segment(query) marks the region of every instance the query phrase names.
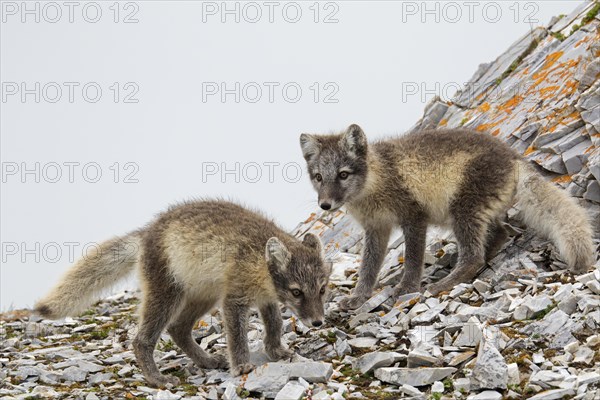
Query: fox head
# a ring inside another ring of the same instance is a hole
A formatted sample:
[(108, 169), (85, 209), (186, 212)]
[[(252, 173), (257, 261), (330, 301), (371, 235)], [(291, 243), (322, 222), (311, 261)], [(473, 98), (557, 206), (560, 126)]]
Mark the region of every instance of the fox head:
[(330, 262), (324, 262), (321, 241), (314, 235), (309, 233), (304, 236), (303, 242), (288, 248), (276, 237), (270, 238), (266, 244), (265, 255), (266, 261), (280, 301), (290, 307), (306, 326), (320, 327), (324, 321), (324, 303), (327, 295), (329, 278), (332, 266)]
[(367, 174), (367, 154), (368, 146), (366, 137), (362, 129), (358, 125), (352, 124), (343, 134), (333, 135), (319, 135), (301, 134), (300, 143), (304, 157), (307, 163), (309, 176), (314, 187), (318, 194), (318, 205), (325, 210), (336, 211), (348, 201), (356, 197), (362, 190), (366, 182)]

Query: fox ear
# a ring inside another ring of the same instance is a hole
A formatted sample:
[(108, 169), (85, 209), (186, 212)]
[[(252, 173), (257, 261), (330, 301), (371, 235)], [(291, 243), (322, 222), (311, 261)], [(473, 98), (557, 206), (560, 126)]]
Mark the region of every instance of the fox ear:
[(289, 252), (285, 245), (276, 237), (271, 237), (267, 242), (265, 250), (265, 257), (268, 264), (273, 264), (282, 270), (286, 269), (291, 257)]
[(320, 143), (317, 137), (309, 134), (304, 133), (300, 135), (300, 143), (304, 158), (308, 161), (319, 154), (321, 148)]
[(360, 126), (356, 124), (353, 124), (348, 127), (347, 131), (343, 135), (343, 143), (345, 147), (350, 154), (355, 157), (362, 157), (366, 156), (368, 144), (367, 143), (367, 139), (365, 134)]
[(303, 239), (303, 243), (308, 246), (315, 249), (320, 253), (322, 253), (323, 249), (322, 244), (319, 238), (315, 235), (311, 233), (307, 233), (304, 237)]

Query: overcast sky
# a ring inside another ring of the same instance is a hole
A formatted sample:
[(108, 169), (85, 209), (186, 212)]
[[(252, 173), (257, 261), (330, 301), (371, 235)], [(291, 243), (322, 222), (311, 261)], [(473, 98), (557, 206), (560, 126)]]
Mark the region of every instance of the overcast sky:
[(171, 203), (196, 197), (215, 196), (230, 198), (263, 210), (289, 230), (316, 208), (316, 197), (306, 177), (297, 138), (301, 132), (329, 132), (358, 122), (370, 138), (402, 132), (417, 122), (427, 101), (437, 92), (446, 98), (471, 77), (480, 63), (492, 61), (533, 26), (544, 25), (555, 15), (572, 11), (578, 2), (567, 1), (445, 2), (340, 1), (328, 2), (226, 2), (174, 1), (96, 2), (55, 3), (2, 1), (1, 62), (2, 97), (0, 115), (2, 172), (1, 211), (2, 252), (0, 310), (29, 306), (55, 283), (62, 272), (92, 244), (143, 225)]

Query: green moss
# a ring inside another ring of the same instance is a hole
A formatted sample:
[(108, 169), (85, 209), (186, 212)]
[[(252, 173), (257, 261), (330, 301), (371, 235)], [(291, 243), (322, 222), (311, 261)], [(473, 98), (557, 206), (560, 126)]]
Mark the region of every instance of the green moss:
[(460, 125), (461, 126), (463, 126), (468, 122), (469, 118), (467, 117), (465, 117), (461, 120)]
[(107, 338), (108, 338), (110, 330), (111, 329), (105, 328), (101, 328), (101, 329), (94, 331), (90, 333), (90, 337), (95, 340), (103, 340)]
[(326, 334), (322, 333), (320, 333), (320, 337), (327, 341), (330, 344), (335, 344), (337, 341), (337, 337), (335, 331), (330, 331)]
[(557, 307), (557, 303), (553, 303), (553, 304), (548, 305), (545, 309), (536, 316), (535, 317), (534, 319), (538, 320), (542, 319), (551, 311), (555, 308)]
[(169, 374), (177, 377), (181, 379), (182, 381), (185, 380), (186, 376), (185, 371), (184, 369), (173, 369), (173, 370), (166, 372)]
[(516, 384), (508, 384), (507, 387), (508, 389), (513, 391), (517, 393), (521, 393), (522, 389), (521, 389), (520, 385)]
[(577, 24), (576, 24), (574, 26), (573, 24), (570, 34), (571, 35), (573, 34), (581, 28), (581, 25)]
[(452, 392), (454, 388), (453, 384), (453, 380), (451, 378), (447, 378), (442, 381), (442, 382), (444, 385), (445, 391)]
[(551, 35), (552, 36), (558, 40), (562, 42), (563, 41), (566, 39), (566, 36), (560, 32), (552, 32)]
[(169, 340), (162, 342), (161, 343), (161, 350), (165, 352), (167, 352), (175, 349), (175, 344), (170, 338)]
[(3, 327), (5, 328), (0, 328), (0, 338), (5, 339), (9, 339), (17, 336), (17, 334), (13, 328), (11, 327)]
[(590, 10), (582, 20), (582, 25), (585, 25), (592, 21), (598, 14), (600, 11), (600, 2), (597, 2), (595, 6)]
[(537, 39), (534, 39), (528, 47), (509, 67), (498, 79), (496, 83), (499, 84), (505, 79), (513, 73), (527, 56), (531, 54), (537, 47), (539, 43)]
[(433, 400), (440, 400), (442, 396), (442, 393), (432, 393), (429, 398)]
[(186, 394), (190, 396), (194, 396), (197, 394), (198, 390), (197, 386), (196, 385), (188, 384), (184, 384), (183, 383), (182, 388), (186, 393)]

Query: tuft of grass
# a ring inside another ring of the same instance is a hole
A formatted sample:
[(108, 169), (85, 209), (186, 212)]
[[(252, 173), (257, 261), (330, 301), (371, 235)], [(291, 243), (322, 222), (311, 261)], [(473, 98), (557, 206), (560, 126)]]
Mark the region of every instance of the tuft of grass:
[(452, 392), (454, 388), (453, 384), (453, 380), (451, 378), (447, 378), (442, 381), (442, 382), (444, 385), (445, 391)]
[(499, 84), (505, 79), (513, 73), (527, 56), (531, 54), (537, 47), (539, 43), (538, 40), (533, 40), (527, 49), (520, 55), (498, 79), (495, 83)]
[(337, 341), (337, 337), (335, 333), (335, 331), (329, 331), (327, 334), (321, 333), (320, 336), (322, 338), (328, 342), (330, 344), (335, 344)]
[(593, 8), (586, 14), (582, 20), (581, 25), (585, 25), (592, 21), (598, 14), (600, 11), (600, 2), (597, 2)]
[(175, 344), (170, 338), (169, 340), (162, 342), (162, 351), (167, 352), (172, 350), (175, 349)]
[(90, 333), (90, 337), (95, 340), (103, 340), (107, 338), (108, 338), (110, 330), (109, 328), (102, 328), (98, 330), (96, 330)]
[(198, 389), (195, 385), (191, 384), (185, 384), (181, 385), (182, 389), (186, 392), (186, 394), (190, 396), (194, 396), (197, 394), (198, 390)]
[(576, 32), (580, 29), (582, 25), (576, 24), (574, 25), (573, 25), (571, 30), (570, 35), (574, 34)]
[(246, 389), (240, 386), (236, 390), (237, 395), (242, 398), (246, 398), (250, 397), (250, 392)]
[(539, 320), (542, 319), (550, 312), (555, 308), (557, 307), (557, 303), (554, 303), (547, 306), (547, 307), (536, 316), (533, 319)]

